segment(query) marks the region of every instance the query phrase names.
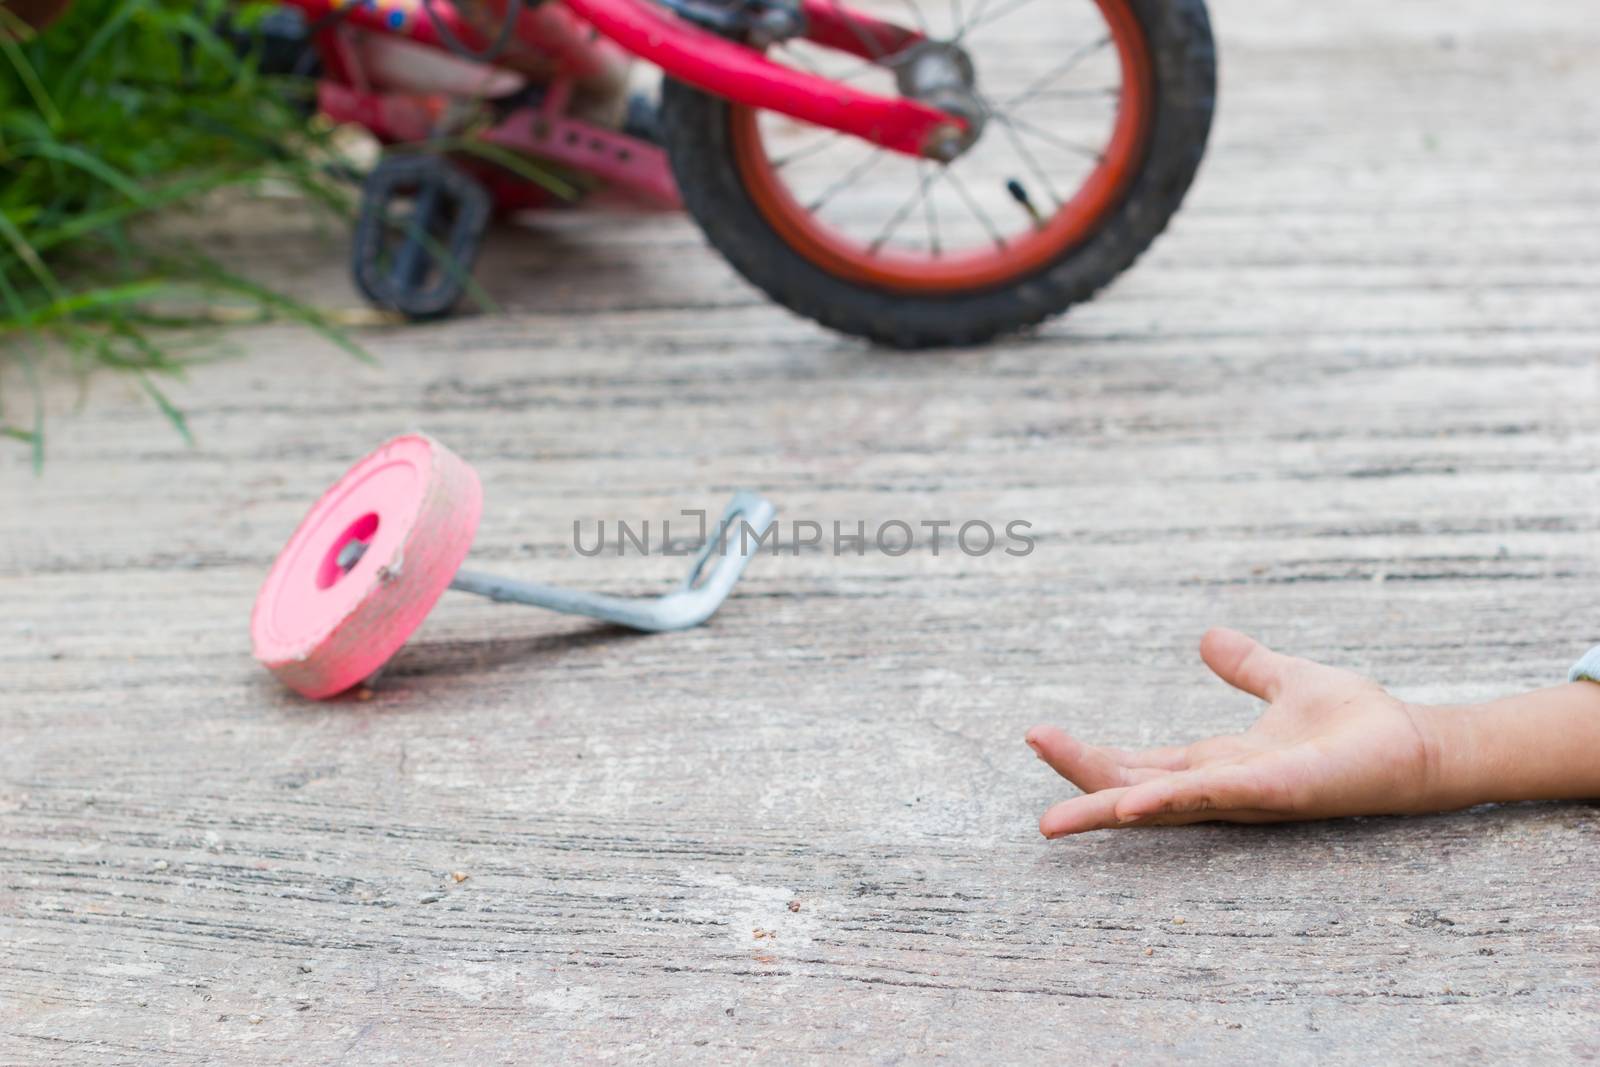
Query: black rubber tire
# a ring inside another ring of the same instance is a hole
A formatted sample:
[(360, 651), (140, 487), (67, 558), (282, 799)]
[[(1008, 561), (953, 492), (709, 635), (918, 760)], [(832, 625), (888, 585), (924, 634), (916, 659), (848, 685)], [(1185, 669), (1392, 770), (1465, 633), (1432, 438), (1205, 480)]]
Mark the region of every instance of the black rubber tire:
[(1087, 299), (1130, 266), (1163, 230), (1187, 191), (1203, 155), (1214, 111), (1216, 71), (1215, 48), (1204, 0), (1128, 0), (1146, 36), (1154, 73), (1154, 117), (1146, 155), (1124, 198), (1094, 233), (1036, 272), (997, 287), (937, 294), (917, 294), (872, 287), (828, 273), (789, 247), (755, 207), (740, 178), (729, 134), (731, 107), (723, 100), (670, 78), (663, 85), (662, 116), (671, 163), (685, 204), (711, 243), (743, 275), (780, 304), (836, 330), (894, 347), (915, 348), (975, 344), (1041, 321)]

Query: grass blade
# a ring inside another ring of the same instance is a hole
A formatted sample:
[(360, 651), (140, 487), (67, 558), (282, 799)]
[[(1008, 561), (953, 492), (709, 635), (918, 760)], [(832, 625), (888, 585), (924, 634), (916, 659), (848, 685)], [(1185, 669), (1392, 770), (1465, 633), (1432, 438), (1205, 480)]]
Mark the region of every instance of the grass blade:
[(137, 375), (138, 380), (143, 389), (152, 399), (188, 445), (193, 446), (195, 442), (184, 415), (171, 401), (162, 390), (153, 383), (147, 374), (141, 371)]

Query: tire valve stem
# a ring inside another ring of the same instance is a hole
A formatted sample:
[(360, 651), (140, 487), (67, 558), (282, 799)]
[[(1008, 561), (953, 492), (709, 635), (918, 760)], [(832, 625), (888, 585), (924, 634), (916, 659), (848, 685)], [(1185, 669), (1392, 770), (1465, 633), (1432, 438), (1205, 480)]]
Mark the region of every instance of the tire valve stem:
[(1019, 179), (1011, 178), (1006, 181), (1006, 188), (1011, 197), (1028, 212), (1036, 228), (1042, 229), (1045, 224), (1044, 218), (1031, 200), (1027, 191)]

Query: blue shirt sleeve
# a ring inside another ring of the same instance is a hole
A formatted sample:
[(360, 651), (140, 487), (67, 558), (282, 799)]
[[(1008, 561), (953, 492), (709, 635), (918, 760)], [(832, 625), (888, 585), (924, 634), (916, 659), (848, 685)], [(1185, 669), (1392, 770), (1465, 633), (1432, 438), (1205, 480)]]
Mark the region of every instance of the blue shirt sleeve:
[(1596, 646), (1574, 665), (1569, 676), (1569, 681), (1577, 681), (1584, 680), (1600, 682), (1600, 646)]

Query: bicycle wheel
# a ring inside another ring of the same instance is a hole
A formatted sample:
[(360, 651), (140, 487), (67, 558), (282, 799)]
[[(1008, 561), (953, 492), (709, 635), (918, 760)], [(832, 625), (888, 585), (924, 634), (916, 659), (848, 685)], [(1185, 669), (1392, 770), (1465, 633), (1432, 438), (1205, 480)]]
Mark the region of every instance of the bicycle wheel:
[(769, 59), (887, 95), (916, 95), (919, 64), (963, 72), (961, 92), (976, 120), (976, 138), (948, 163), (905, 156), (849, 136), (728, 102), (669, 79), (663, 94), (663, 118), (671, 160), (686, 205), (712, 243), (742, 274), (781, 304), (837, 330), (901, 348), (976, 343), (1041, 320), (1091, 296), (1133, 262), (1160, 233), (1181, 202), (1203, 154), (1215, 98), (1214, 46), (1203, 0), (861, 0), (860, 11), (914, 29), (918, 40), (898, 53), (866, 60), (795, 38), (772, 48)]

